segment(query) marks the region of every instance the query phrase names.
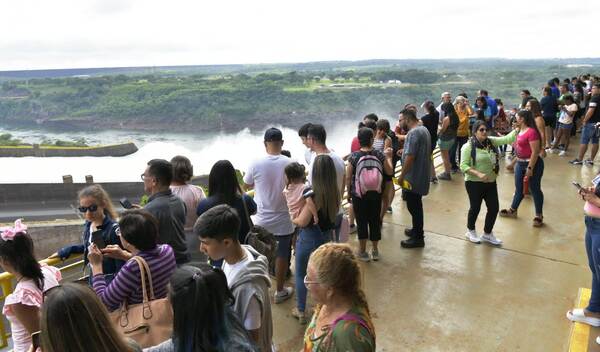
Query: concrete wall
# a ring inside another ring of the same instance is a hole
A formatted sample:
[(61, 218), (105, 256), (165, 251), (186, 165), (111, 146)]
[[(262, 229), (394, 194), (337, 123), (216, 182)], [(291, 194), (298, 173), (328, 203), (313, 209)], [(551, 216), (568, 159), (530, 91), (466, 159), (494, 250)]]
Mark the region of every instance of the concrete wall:
[(100, 157), (107, 156), (115, 156), (113, 157), (123, 156), (135, 153), (138, 149), (134, 143), (126, 143), (124, 144), (94, 147), (41, 147), (38, 145), (34, 145), (31, 147), (0, 147), (0, 157), (25, 157), (29, 156), (40, 157), (69, 157), (92, 156)]
[(80, 244), (82, 240), (83, 222), (79, 223), (69, 222), (71, 223), (55, 224), (28, 224), (28, 232), (33, 239), (36, 257), (41, 260), (46, 258), (64, 246), (72, 244)]

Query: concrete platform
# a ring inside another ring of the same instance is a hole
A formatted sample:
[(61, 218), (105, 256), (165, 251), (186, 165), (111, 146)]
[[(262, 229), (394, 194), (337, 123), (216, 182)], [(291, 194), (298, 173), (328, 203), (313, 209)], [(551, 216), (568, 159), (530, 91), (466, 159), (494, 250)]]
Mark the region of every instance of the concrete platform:
[[(580, 287), (590, 287), (591, 278), (584, 246), (583, 204), (570, 181), (577, 181), (587, 186), (598, 171), (597, 167), (568, 165), (577, 146), (575, 142), (568, 158), (550, 154), (546, 159), (542, 185), (545, 195), (544, 213), (545, 226), (536, 229), (531, 226), (534, 213), (532, 199), (528, 197), (521, 203), (518, 219), (498, 218), (495, 229), (496, 236), (504, 240), (504, 247), (496, 248), (483, 244), (471, 244), (464, 237), (468, 204), (463, 178), (458, 175), (451, 181), (433, 185), (429, 196), (424, 199), (426, 239), (426, 248), (416, 250), (401, 249), (399, 243), (404, 238), (403, 231), (410, 223), (410, 215), (398, 195), (393, 206), (394, 213), (386, 215), (380, 249), (382, 261), (363, 264), (366, 292), (374, 317), (378, 351), (562, 351), (568, 350), (571, 323), (565, 318), (566, 311), (574, 306)], [(297, 351), (301, 349), (304, 329), (289, 313), (295, 302), (291, 300), (280, 305), (273, 305), (275, 341), (280, 351)], [(503, 166), (498, 180), (501, 208), (509, 207), (514, 189), (513, 175), (505, 172)], [(481, 232), (486, 209), (483, 205), (477, 228)], [(351, 245), (357, 247), (356, 237), (351, 235)]]

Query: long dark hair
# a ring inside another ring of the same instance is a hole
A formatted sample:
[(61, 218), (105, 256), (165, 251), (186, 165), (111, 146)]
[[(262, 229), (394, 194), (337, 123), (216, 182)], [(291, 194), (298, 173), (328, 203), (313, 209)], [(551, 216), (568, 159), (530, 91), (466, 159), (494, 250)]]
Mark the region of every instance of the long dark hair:
[(34, 246), (31, 238), (26, 232), (19, 232), (14, 236), (12, 240), (5, 240), (0, 238), (0, 258), (10, 264), (13, 269), (25, 278), (34, 280), (38, 288), (43, 292), (44, 277), (40, 265), (34, 255)]
[(459, 117), (455, 109), (453, 104), (450, 102), (446, 102), (448, 103), (443, 103), (440, 110), (444, 111), (449, 118), (449, 123), (448, 128), (453, 128), (451, 129), (456, 130), (460, 122)]
[(337, 181), (335, 165), (332, 159), (329, 155), (322, 154), (317, 156), (314, 161), (312, 172), (312, 182), (315, 195), (314, 199), (317, 210), (321, 210), (323, 214), (327, 215), (329, 221), (334, 221), (335, 217), (339, 210), (339, 206), (341, 197), (340, 190)]
[(517, 111), (517, 115), (523, 118), (525, 125), (529, 128), (533, 128), (541, 139), (541, 134), (536, 125), (534, 117), (532, 112), (531, 111), (522, 109), (518, 113)]
[(102, 352), (128, 352), (132, 350), (110, 320), (107, 310), (96, 294), (90, 288), (80, 284), (67, 283), (55, 287), (49, 290), (43, 304), (40, 323), (41, 329), (41, 343), (44, 352), (75, 352), (79, 351)]
[(234, 299), (233, 295), (229, 289), (225, 275), (221, 270), (201, 262), (198, 266), (182, 266), (173, 273), (170, 280), (170, 301), (172, 305), (174, 316), (172, 337), (175, 351), (223, 351), (227, 342), (234, 340), (239, 343), (248, 344), (248, 349), (252, 350), (248, 334), (231, 309)]
[(530, 99), (529, 99), (528, 103), (530, 104), (530, 111), (531, 111), (534, 118), (538, 116), (542, 117), (542, 113), (540, 104), (538, 100), (534, 98)]
[(229, 160), (219, 160), (212, 167), (209, 175), (208, 190), (210, 196), (215, 196), (217, 199), (217, 204), (226, 204), (233, 206), (234, 199), (241, 197), (242, 192), (237, 178), (235, 169)]

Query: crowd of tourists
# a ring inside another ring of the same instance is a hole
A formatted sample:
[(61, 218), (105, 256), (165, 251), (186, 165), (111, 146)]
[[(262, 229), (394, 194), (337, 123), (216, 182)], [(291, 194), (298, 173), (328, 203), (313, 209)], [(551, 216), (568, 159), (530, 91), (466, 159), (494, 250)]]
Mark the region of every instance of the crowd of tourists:
[[(598, 148), (600, 81), (597, 77), (583, 76), (565, 80), (550, 79), (539, 102), (528, 90), (521, 91), (521, 105), (505, 111), (503, 102), (481, 89), (472, 104), (466, 94), (443, 93), (439, 104), (429, 100), (418, 106), (406, 103), (394, 124), (371, 113), (360, 122), (348, 154), (327, 146), (327, 134), (323, 124), (307, 123), (297, 133), (307, 150), (301, 158), (293, 159), (284, 150), (283, 132), (273, 127), (264, 132), (265, 155), (251, 163), (240, 181), (233, 164), (227, 160), (216, 161), (209, 174), (207, 192), (192, 183), (193, 165), (185, 156), (150, 160), (141, 174), (147, 199), (146, 204), (123, 204), (126, 209), (118, 214), (108, 193), (99, 185), (90, 185), (78, 192), (79, 210), (85, 217), (81, 242), (58, 249), (54, 256), (65, 260), (74, 254), (83, 254), (85, 276), (76, 282), (64, 283), (57, 268), (39, 264), (34, 255), (33, 241), (21, 219), (0, 231), (0, 266), (16, 278), (15, 291), (5, 299), (3, 314), (10, 320), (14, 351), (191, 351), (274, 351), (272, 305), (295, 298), (292, 316), (306, 326), (303, 351), (376, 351), (376, 335), (367, 298), (362, 287), (361, 262), (380, 261), (379, 243), (385, 214), (391, 212), (397, 184), (412, 220), (400, 245), (404, 248), (419, 248), (425, 245), (423, 197), (440, 181), (450, 182), (461, 173), (470, 205), (466, 221), (466, 238), (473, 243), (503, 244), (492, 232), (498, 215), (515, 218), (524, 195), (530, 194), (536, 206), (532, 226), (544, 226), (542, 181), (546, 152), (567, 155), (570, 137), (581, 130), (580, 154), (570, 163), (592, 165)], [(586, 245), (594, 278), (589, 308), (568, 311), (568, 318), (600, 327), (600, 188), (595, 189), (600, 177), (594, 178), (593, 187), (582, 187), (580, 192), (586, 203)], [(514, 172), (515, 188), (511, 206), (500, 210), (497, 181), (502, 157), (507, 156), (507, 172)], [(484, 200), (488, 211), (481, 236), (476, 229), (476, 220)], [(436, 175), (432, 157), (437, 146), (441, 154), (443, 172)], [(354, 231), (358, 237), (357, 249), (345, 243)], [(590, 158), (584, 159), (589, 142), (592, 146)], [(309, 294), (316, 307), (312, 310), (306, 300)]]

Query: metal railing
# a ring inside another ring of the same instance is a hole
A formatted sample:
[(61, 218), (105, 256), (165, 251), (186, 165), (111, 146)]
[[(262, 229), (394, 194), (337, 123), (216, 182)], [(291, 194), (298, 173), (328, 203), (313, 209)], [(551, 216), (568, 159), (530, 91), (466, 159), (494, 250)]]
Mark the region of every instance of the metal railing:
[[(0, 300), (3, 301), (7, 296), (13, 292), (13, 282), (14, 276), (8, 272), (0, 273), (0, 287), (2, 290), (2, 295), (0, 296)], [(83, 259), (75, 261), (74, 260), (82, 258), (82, 255), (77, 255), (69, 257), (67, 261), (71, 262), (59, 268), (61, 272), (82, 266), (83, 264)], [(8, 347), (8, 341), (10, 334), (6, 332), (6, 328), (3, 319), (0, 319), (0, 348)], [(65, 262), (59, 258), (47, 258), (39, 262), (48, 265), (55, 265)], [(433, 153), (432, 157), (434, 161), (434, 167), (437, 168), (440, 164), (436, 164), (436, 159), (440, 154), (438, 148)], [(394, 173), (394, 177), (399, 177), (402, 167), (399, 162)], [(346, 209), (348, 205), (346, 194), (344, 194), (342, 205)], [(396, 192), (402, 188), (394, 182), (394, 188)], [(254, 193), (250, 191), (246, 193)]]

